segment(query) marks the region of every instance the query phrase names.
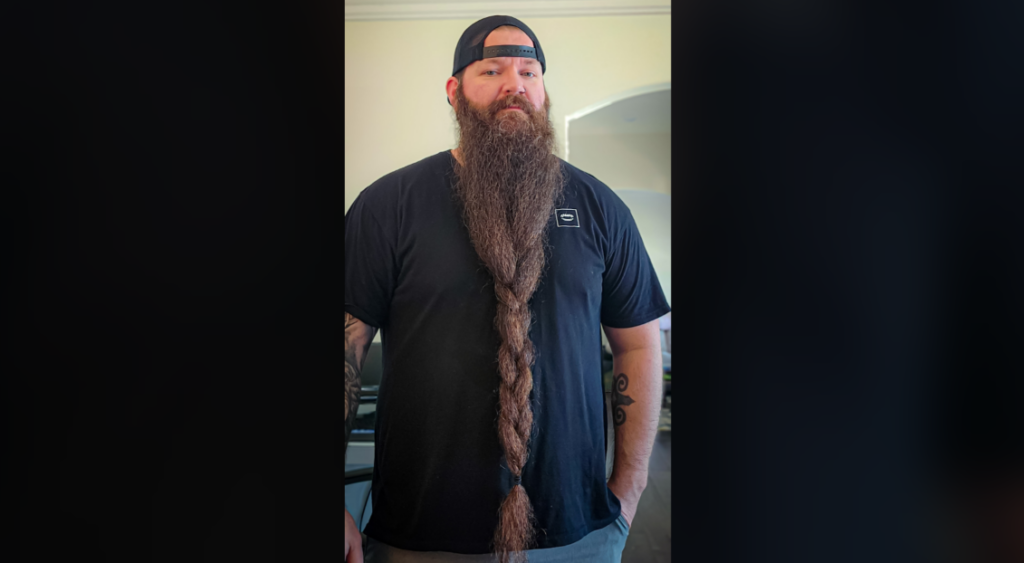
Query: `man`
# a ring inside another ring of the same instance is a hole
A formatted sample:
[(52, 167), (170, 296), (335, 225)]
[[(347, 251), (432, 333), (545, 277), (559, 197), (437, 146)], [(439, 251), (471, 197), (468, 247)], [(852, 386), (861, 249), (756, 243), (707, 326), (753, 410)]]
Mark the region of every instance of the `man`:
[[(360, 371), (371, 338), (382, 329), (384, 368), (378, 402), (372, 517), (365, 528), (367, 561), (522, 561), (618, 561), (645, 481), (660, 406), (661, 360), (658, 318), (670, 311), (630, 213), (606, 185), (553, 155), (554, 130), (548, 115), (550, 102), (542, 80), (547, 64), (537, 38), (525, 24), (508, 16), (492, 16), (470, 25), (458, 43), (447, 94), (459, 124), (460, 145), (385, 176), (363, 191), (346, 214), (346, 445), (358, 402)], [(605, 481), (600, 329), (602, 323), (614, 355), (615, 460), (611, 480)], [(361, 538), (353, 518), (346, 512), (346, 560), (362, 561)]]

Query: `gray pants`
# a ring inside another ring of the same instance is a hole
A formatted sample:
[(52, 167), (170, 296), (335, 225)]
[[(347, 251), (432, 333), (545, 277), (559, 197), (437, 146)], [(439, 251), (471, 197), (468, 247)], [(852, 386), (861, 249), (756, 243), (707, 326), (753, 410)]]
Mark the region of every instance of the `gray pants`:
[[(624, 517), (620, 515), (618, 519), (604, 528), (592, 532), (580, 540), (570, 545), (554, 548), (530, 550), (526, 552), (530, 563), (619, 563), (629, 530)], [(432, 552), (409, 551), (389, 546), (367, 536), (364, 548), (364, 559), (366, 563), (494, 563), (494, 557), (490, 554), (470, 555), (436, 551)]]

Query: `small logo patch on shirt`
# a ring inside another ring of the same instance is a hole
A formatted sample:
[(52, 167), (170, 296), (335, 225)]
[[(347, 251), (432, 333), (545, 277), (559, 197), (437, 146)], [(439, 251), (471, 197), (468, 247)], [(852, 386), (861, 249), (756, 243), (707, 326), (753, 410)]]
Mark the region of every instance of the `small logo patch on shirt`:
[(580, 227), (579, 217), (576, 209), (555, 209), (556, 217), (556, 223), (558, 227)]

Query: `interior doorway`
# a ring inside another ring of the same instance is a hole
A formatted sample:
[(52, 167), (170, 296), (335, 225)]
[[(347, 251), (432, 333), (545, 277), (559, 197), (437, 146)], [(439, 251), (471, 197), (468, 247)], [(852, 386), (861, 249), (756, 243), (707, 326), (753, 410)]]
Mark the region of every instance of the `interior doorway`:
[(566, 160), (597, 178), (612, 188), (629, 208), (634, 217), (667, 299), (671, 301), (671, 83), (663, 83), (625, 91), (567, 116), (565, 126)]

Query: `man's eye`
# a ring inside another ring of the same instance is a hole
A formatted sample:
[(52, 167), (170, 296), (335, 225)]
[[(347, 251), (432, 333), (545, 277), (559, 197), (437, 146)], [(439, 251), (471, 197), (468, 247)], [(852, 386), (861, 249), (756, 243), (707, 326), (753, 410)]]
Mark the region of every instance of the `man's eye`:
[(529, 71), (522, 73), (525, 75), (529, 75), (531, 78), (536, 76), (537, 75), (533, 72)]
[(493, 70), (488, 70), (484, 72), (484, 74), (489, 76), (493, 76), (497, 75), (497, 71)]

